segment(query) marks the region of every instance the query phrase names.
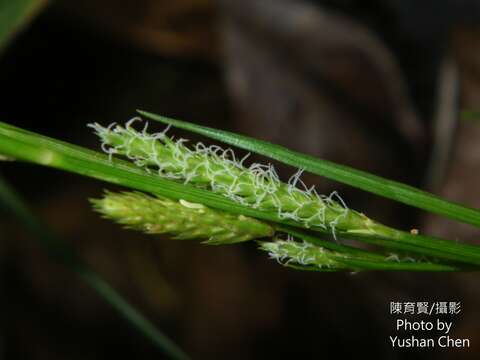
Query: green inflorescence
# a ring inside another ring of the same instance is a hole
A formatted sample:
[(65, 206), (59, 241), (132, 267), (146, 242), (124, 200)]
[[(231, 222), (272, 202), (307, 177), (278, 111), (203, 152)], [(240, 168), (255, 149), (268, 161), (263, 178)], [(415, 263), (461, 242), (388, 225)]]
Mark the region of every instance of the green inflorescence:
[(152, 234), (172, 234), (177, 239), (206, 239), (205, 244), (231, 244), (264, 237), (271, 237), (275, 231), (270, 225), (252, 218), (231, 214), (216, 210), (210, 209), (200, 204), (191, 203), (184, 200), (174, 201), (166, 198), (154, 197), (137, 192), (112, 193), (108, 191), (102, 199), (92, 200), (95, 208), (107, 218), (111, 219), (130, 228), (143, 231)]
[(107, 128), (95, 123), (90, 125), (102, 141), (102, 149), (111, 156), (116, 155), (124, 156), (150, 172), (157, 172), (159, 176), (211, 190), (244, 205), (260, 210), (275, 211), (280, 219), (296, 221), (309, 228), (330, 229), (335, 236), (335, 230), (357, 230), (363, 232), (369, 232), (367, 217), (349, 209), (335, 191), (329, 196), (319, 195), (313, 187), (307, 188), (300, 178), (301, 170), (291, 177), (287, 183), (281, 182), (272, 165), (263, 165), (254, 163), (248, 167), (243, 165), (246, 157), (238, 161), (231, 149), (225, 150), (215, 145), (208, 147), (199, 142), (192, 148), (186, 147), (184, 138), (174, 141), (163, 132), (152, 134), (147, 133), (147, 126), (140, 132), (131, 127), (136, 117), (123, 126), (113, 124)]
[[(125, 127), (113, 125), (105, 128), (97, 124), (91, 125), (102, 139), (102, 146), (109, 156), (40, 135), (0, 122), (0, 150), (5, 156), (72, 172), (146, 192), (150, 194), (123, 195), (123, 200), (114, 204), (110, 201), (117, 198), (109, 193), (104, 199), (95, 201), (98, 210), (106, 216), (129, 227), (156, 233), (168, 233), (179, 238), (203, 238), (212, 243), (229, 243), (284, 234), (295, 237), (297, 242), (266, 244), (262, 247), (283, 264), (304, 270), (335, 271), (383, 270), (396, 271), (453, 271), (477, 269), (480, 263), (480, 251), (478, 246), (418, 234), (418, 229), (407, 232), (383, 225), (345, 206), (340, 198), (317, 195), (314, 188), (306, 188), (301, 181), (299, 171), (286, 183), (281, 182), (272, 167), (255, 164), (248, 167), (243, 165), (244, 159), (237, 161), (232, 151), (200, 144), (190, 148), (184, 145), (185, 140), (174, 140), (163, 133), (149, 135), (145, 127), (141, 132), (133, 129), (129, 121)], [(329, 230), (346, 240), (360, 241), (377, 247), (374, 251), (327, 240), (317, 233), (325, 234)], [(115, 153), (133, 160), (133, 164), (111, 158)], [(275, 144), (260, 143), (274, 153), (278, 148)], [(325, 165), (321, 160), (307, 158), (318, 166)], [(442, 204), (455, 208), (455, 204), (442, 200)], [(355, 171), (344, 168), (345, 172), (358, 175)], [(295, 158), (302, 159), (301, 154), (293, 154)], [(252, 141), (242, 136), (239, 141)], [(392, 184), (391, 191), (397, 190)], [(303, 190), (296, 187), (300, 184)]]
[(283, 265), (288, 266), (314, 267), (320, 270), (336, 270), (347, 269), (347, 267), (334, 259), (336, 254), (334, 252), (307, 242), (299, 242), (289, 239), (287, 240), (278, 240), (266, 242), (260, 242), (260, 249), (268, 252), (270, 258), (274, 259)]

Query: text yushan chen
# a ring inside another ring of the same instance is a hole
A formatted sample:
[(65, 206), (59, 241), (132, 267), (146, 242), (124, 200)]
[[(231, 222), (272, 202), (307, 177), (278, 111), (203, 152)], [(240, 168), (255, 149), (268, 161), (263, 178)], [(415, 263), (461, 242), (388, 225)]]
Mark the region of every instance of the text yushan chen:
[(455, 338), (449, 335), (449, 333), (452, 327), (452, 322), (442, 321), (438, 319), (435, 321), (409, 321), (405, 319), (396, 319), (396, 331), (422, 331), (429, 332), (433, 331), (442, 333), (440, 336), (428, 337), (421, 337), (417, 335), (399, 336), (389, 336), (390, 343), (393, 348), (433, 348), (437, 347), (442, 348), (470, 348), (470, 340), (465, 338)]

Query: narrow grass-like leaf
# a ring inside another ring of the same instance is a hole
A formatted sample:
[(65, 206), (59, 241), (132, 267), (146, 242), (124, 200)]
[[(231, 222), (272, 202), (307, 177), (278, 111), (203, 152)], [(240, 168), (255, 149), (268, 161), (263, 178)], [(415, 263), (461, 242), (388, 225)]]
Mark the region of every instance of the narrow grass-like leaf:
[[(109, 159), (106, 155), (20, 129), (0, 122), (0, 154), (14, 158), (56, 168), (91, 177), (135, 189), (177, 200), (181, 199), (200, 204), (216, 209), (269, 221), (299, 227), (303, 224), (279, 218), (278, 213), (274, 211), (266, 211), (247, 207), (222, 196), (206, 190), (169, 180), (166, 180), (145, 171), (128, 162), (113, 158)], [(471, 265), (480, 265), (480, 247), (461, 244), (445, 240), (441, 241), (424, 236), (415, 236), (376, 224), (375, 231), (386, 236), (369, 236), (365, 234), (342, 232), (340, 236), (357, 238), (363, 241), (375, 242), (381, 246), (386, 246), (393, 249), (404, 250), (451, 261), (455, 261)], [(327, 234), (331, 233), (321, 229), (313, 229)]]
[[(326, 224), (334, 224), (335, 233), (345, 233), (391, 240), (385, 242), (385, 246), (394, 248), (403, 247), (411, 248), (411, 241), (421, 241), (423, 245), (418, 247), (422, 254), (431, 250), (437, 255), (437, 248), (452, 246), (451, 242), (441, 243), (441, 239), (432, 244), (420, 237), (414, 238), (411, 234), (387, 227), (369, 218), (363, 214), (339, 205), (334, 208), (325, 206), (321, 197), (307, 197), (306, 207), (298, 207), (299, 202), (306, 194), (300, 191), (295, 201), (291, 201), (292, 191), (289, 185), (282, 183), (278, 177), (268, 178), (268, 188), (260, 187), (261, 182), (244, 167), (236, 163), (227, 162), (224, 157), (211, 155), (202, 143), (198, 153), (187, 148), (180, 139), (176, 144), (163, 133), (148, 134), (146, 124), (142, 132), (135, 131), (129, 124), (125, 127), (118, 125), (106, 128), (94, 123), (92, 126), (102, 141), (102, 149), (108, 153), (127, 157), (141, 167), (147, 166), (148, 172), (158, 167), (158, 176), (185, 182), (191, 183), (196, 187), (206, 188), (229, 198), (236, 202), (249, 207), (253, 204), (255, 209), (265, 211), (274, 210), (281, 219), (289, 218), (300, 226), (317, 230), (329, 230)], [(478, 249), (472, 246), (459, 254), (455, 251), (457, 244), (453, 243), (454, 249), (448, 260), (470, 259), (478, 262)], [(242, 186), (233, 186), (238, 192), (231, 197), (232, 184)], [(298, 216), (301, 210), (308, 210), (305, 216)], [(265, 209), (261, 205), (266, 200), (268, 205)], [(238, 194), (247, 195), (247, 200)], [(251, 164), (255, 168), (261, 164)], [(289, 207), (290, 213), (284, 213)], [(215, 146), (215, 153), (220, 150)]]
[(469, 207), (453, 202), (445, 200), (435, 195), (402, 183), (390, 180), (359, 170), (317, 158), (291, 150), (279, 145), (222, 130), (215, 129), (165, 117), (143, 111), (137, 111), (142, 115), (149, 119), (155, 120), (175, 127), (197, 133), (205, 136), (279, 161), (288, 165), (302, 168), (310, 172), (399, 202), (476, 226), (480, 228), (480, 210)]
[(224, 197), (202, 189), (168, 180), (163, 179), (153, 174), (148, 173), (127, 161), (109, 157), (104, 154), (31, 132), (0, 122), (0, 154), (16, 159), (59, 169), (94, 178), (130, 188), (179, 200), (181, 199), (201, 204), (224, 211), (250, 216), (269, 221), (279, 221), (276, 212), (260, 211), (246, 207)]
[(53, 260), (65, 266), (73, 271), (87, 284), (95, 291), (127, 320), (172, 359), (186, 359), (190, 358), (184, 352), (128, 302), (114, 289), (103, 279), (95, 272), (88, 267), (73, 251), (66, 243), (62, 241), (44, 225), (33, 215), (20, 197), (7, 182), (0, 177), (0, 202), (16, 216), (25, 227), (35, 238), (39, 239), (40, 243)]
[(429, 236), (417, 235), (412, 235), (406, 232), (401, 232), (401, 235), (393, 238), (378, 236), (367, 236), (359, 234), (354, 234), (342, 233), (338, 235), (345, 239), (355, 240), (374, 245), (388, 249), (392, 249), (429, 257), (433, 258), (446, 260), (451, 262), (468, 263), (473, 265), (480, 266), (479, 247), (473, 245), (456, 243), (452, 241)]
[(301, 226), (295, 222), (279, 218), (277, 211), (266, 211), (247, 207), (225, 197), (203, 189), (161, 178), (155, 174), (149, 173), (129, 162), (114, 157), (110, 158), (104, 154), (41, 135), (0, 122), (0, 154), (16, 159), (63, 170), (109, 182), (115, 184), (177, 200), (185, 200), (232, 213), (245, 215), (272, 222), (279, 222), (295, 226)]

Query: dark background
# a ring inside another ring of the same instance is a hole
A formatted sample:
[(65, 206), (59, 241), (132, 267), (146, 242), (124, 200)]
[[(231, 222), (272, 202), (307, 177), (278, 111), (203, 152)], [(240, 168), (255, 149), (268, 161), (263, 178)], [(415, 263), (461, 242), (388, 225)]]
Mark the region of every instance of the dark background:
[[(479, 122), (459, 120), (460, 110), (478, 108), (480, 59), (479, 7), (475, 1), (253, 1), (134, 1), (92, 0), (80, 2), (59, 1), (51, 4), (4, 50), (0, 59), (0, 121), (98, 150), (97, 139), (85, 125), (90, 122), (109, 123), (129, 120), (138, 108), (176, 118), (240, 132), (421, 187), (475, 207), (480, 207), (480, 152), (477, 147), (480, 130)], [(284, 268), (257, 251), (254, 244), (215, 247), (148, 236), (122, 229), (94, 214), (87, 199), (100, 196), (104, 188), (115, 188), (87, 178), (22, 163), (1, 163), (0, 171), (29, 202), (35, 213), (77, 250), (79, 255), (194, 358), (211, 359), (320, 358), (367, 356), (372, 358), (477, 359), (480, 352), (480, 290), (476, 273), (445, 274), (371, 273), (347, 274), (303, 273)], [(1, 293), (3, 300), (0, 346), (6, 359), (162, 358), (162, 354), (67, 269), (53, 262), (8, 213), (1, 213), (0, 245)], [(453, 337), (470, 338), (470, 350), (392, 350), (387, 337), (394, 334), (394, 316), (389, 314), (390, 301), (461, 301), (463, 311), (453, 318)], [(305, 182), (318, 184), (320, 192), (339, 191), (350, 206), (392, 226), (478, 243), (478, 230), (434, 217), (426, 217), (412, 209), (305, 174)], [(284, 179), (296, 170), (280, 167)]]

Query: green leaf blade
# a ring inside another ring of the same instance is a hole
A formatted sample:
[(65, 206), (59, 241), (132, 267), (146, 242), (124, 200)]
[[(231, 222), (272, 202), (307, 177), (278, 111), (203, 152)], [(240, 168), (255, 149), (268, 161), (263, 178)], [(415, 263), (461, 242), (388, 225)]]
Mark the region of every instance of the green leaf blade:
[[(67, 171), (153, 194), (156, 194), (177, 200), (185, 200), (228, 212), (248, 216), (278, 224), (284, 224), (301, 228), (302, 224), (279, 218), (278, 213), (255, 209), (235, 202), (225, 197), (200, 188), (196, 188), (190, 185), (164, 179), (153, 173), (149, 173), (128, 162), (114, 158), (110, 158), (106, 155), (27, 131), (4, 123), (0, 123), (0, 154), (26, 161)], [(391, 229), (385, 232), (386, 239), (359, 234), (337, 233), (339, 237), (353, 237), (365, 242), (374, 242), (378, 245), (385, 247), (408, 251), (449, 261), (457, 261), (462, 264), (480, 266), (480, 248), (445, 240), (440, 240), (427, 237), (410, 237), (405, 233)], [(311, 230), (322, 232), (331, 236), (331, 232), (316, 228)]]
[(291, 166), (304, 169), (314, 174), (328, 178), (371, 193), (437, 214), (445, 216), (480, 228), (480, 210), (442, 199), (435, 195), (408, 185), (384, 178), (359, 170), (325, 160), (318, 159), (314, 157), (291, 150), (279, 145), (222, 130), (215, 129), (165, 117), (143, 111), (137, 111), (142, 115), (149, 119), (202, 135), (251, 152), (266, 156)]

